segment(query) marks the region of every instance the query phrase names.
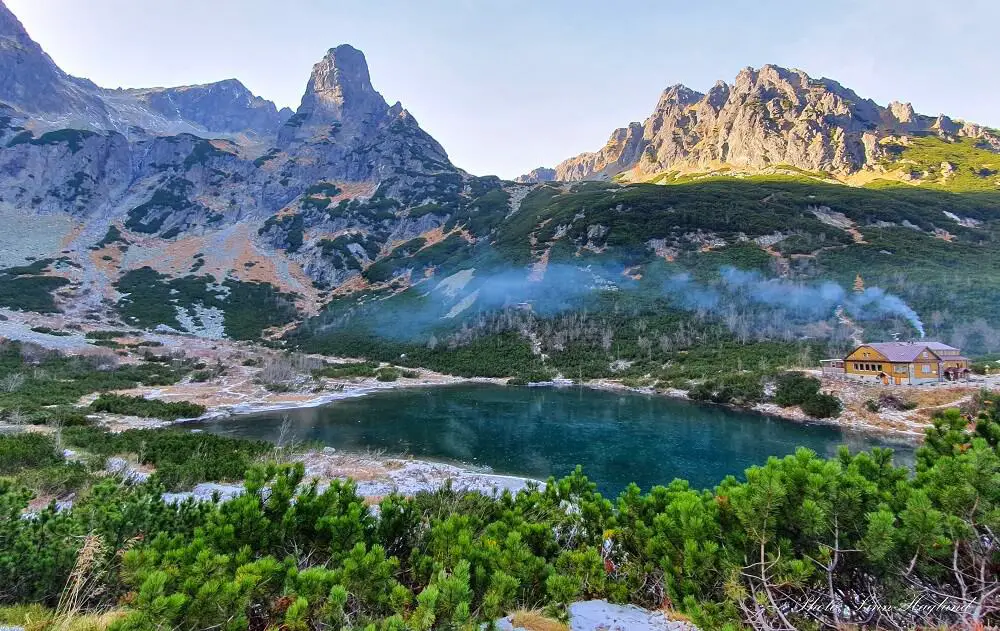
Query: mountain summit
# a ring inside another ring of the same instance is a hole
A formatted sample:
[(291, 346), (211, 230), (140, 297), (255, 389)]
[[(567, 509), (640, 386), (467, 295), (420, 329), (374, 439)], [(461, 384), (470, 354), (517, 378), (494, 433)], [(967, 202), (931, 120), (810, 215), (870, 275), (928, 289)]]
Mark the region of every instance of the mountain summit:
[(337, 133), (346, 125), (349, 133), (357, 133), (365, 126), (377, 125), (388, 116), (389, 106), (381, 95), (372, 86), (367, 62), (362, 52), (351, 46), (345, 44), (330, 49), (324, 57), (314, 65), (298, 110), (282, 131), (281, 142), (285, 143), (329, 132), (332, 125)]
[[(640, 180), (665, 172), (695, 173), (725, 169), (752, 172), (781, 167), (846, 176), (865, 170), (875, 170), (887, 156), (883, 142), (889, 137), (910, 134), (935, 134), (945, 137), (971, 137), (1000, 150), (1000, 136), (978, 125), (955, 122), (944, 116), (932, 117), (915, 114), (912, 106), (894, 103), (884, 108), (829, 79), (815, 79), (800, 71), (767, 64), (759, 69), (744, 68), (730, 85), (720, 81), (704, 94), (679, 84), (665, 89), (651, 115), (643, 123), (633, 122), (628, 127), (615, 130), (603, 149), (569, 158), (554, 168), (553, 180), (601, 179), (619, 175), (626, 180)], [(539, 180), (529, 173), (519, 179), (526, 182)]]
[(413, 116), (398, 103), (391, 106), (372, 85), (368, 65), (363, 53), (354, 47), (345, 44), (330, 49), (322, 59), (315, 64), (297, 111), (284, 125), (278, 135), (278, 147), (287, 150), (292, 147), (299, 156), (308, 156), (308, 162), (320, 166), (313, 176), (353, 180), (367, 180), (400, 169), (418, 173), (426, 171), (428, 166), (453, 170), (444, 149), (429, 135), (421, 129)]
[(312, 115), (324, 114), (338, 121), (353, 120), (361, 120), (368, 116), (384, 114), (388, 106), (384, 99), (372, 86), (367, 62), (363, 53), (350, 45), (345, 44), (329, 50), (322, 60), (315, 64), (303, 97), (299, 112), (308, 112)]

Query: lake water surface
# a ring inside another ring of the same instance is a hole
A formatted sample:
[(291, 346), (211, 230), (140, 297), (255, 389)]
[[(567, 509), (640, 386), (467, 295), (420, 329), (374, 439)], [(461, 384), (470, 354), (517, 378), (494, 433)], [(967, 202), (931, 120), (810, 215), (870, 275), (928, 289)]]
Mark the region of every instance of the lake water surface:
[[(405, 454), (417, 458), (490, 468), (494, 472), (542, 479), (569, 474), (578, 463), (605, 494), (616, 494), (633, 480), (644, 489), (682, 477), (697, 487), (712, 487), (728, 474), (740, 475), (749, 466), (765, 462), (768, 456), (789, 454), (802, 445), (822, 455), (834, 455), (841, 444), (859, 450), (887, 444), (876, 438), (819, 424), (804, 424), (721, 407), (656, 396), (598, 391), (584, 388), (509, 387), (478, 384), (389, 390), (337, 401), (327, 406), (248, 415), (190, 425), (216, 434), (276, 440), (284, 417), (289, 417), (294, 439), (315, 441), (348, 451), (382, 450), (389, 455)], [(898, 461), (912, 462), (912, 447), (894, 444)]]

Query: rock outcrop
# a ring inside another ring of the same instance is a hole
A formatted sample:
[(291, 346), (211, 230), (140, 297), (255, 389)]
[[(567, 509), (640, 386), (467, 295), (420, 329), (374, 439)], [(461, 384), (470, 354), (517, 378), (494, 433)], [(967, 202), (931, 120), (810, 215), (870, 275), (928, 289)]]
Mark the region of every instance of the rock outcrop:
[(523, 175), (516, 177), (515, 182), (523, 184), (533, 184), (543, 182), (554, 181), (557, 172), (553, 168), (539, 167)]
[[(891, 136), (926, 133), (947, 137), (964, 136), (980, 139), (984, 145), (1000, 148), (1000, 136), (978, 125), (953, 121), (946, 116), (932, 117), (916, 114), (911, 105), (893, 102), (884, 108), (829, 79), (813, 79), (803, 72), (766, 64), (761, 69), (744, 68), (731, 85), (719, 81), (705, 94), (677, 84), (664, 91), (649, 119), (614, 131), (606, 145), (600, 151), (581, 154), (556, 165), (552, 179), (563, 181), (602, 179), (622, 174), (625, 179), (642, 179), (665, 171), (702, 172), (726, 168), (749, 173), (784, 166), (807, 171), (846, 176), (867, 168), (875, 168), (885, 156), (879, 140)], [(529, 173), (524, 181), (535, 181)]]
[[(610, 603), (604, 600), (591, 600), (571, 603), (568, 608), (568, 631), (698, 631), (696, 626), (688, 622), (672, 620), (661, 611), (650, 611), (634, 605), (621, 605)], [(518, 616), (514, 615), (496, 621), (496, 627), (501, 631), (525, 631), (525, 627), (516, 625)]]

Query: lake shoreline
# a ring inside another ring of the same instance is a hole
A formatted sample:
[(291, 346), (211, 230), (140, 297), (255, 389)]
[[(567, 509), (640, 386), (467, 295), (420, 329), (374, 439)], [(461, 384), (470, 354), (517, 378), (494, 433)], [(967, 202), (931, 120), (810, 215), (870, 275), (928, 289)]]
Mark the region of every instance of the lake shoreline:
[(540, 480), (570, 475), (579, 464), (604, 494), (616, 495), (632, 481), (645, 488), (684, 478), (698, 488), (710, 488), (727, 475), (740, 475), (749, 467), (762, 464), (771, 456), (783, 457), (803, 447), (823, 457), (835, 457), (840, 446), (846, 445), (855, 453), (876, 448), (894, 448), (904, 464), (912, 458), (912, 446), (819, 423), (799, 423), (730, 406), (706, 405), (669, 397), (604, 388), (535, 386), (505, 388), (466, 382), (438, 388), (384, 388), (379, 396), (350, 396), (341, 404), (248, 414), (224, 415), (180, 427), (180, 431), (194, 430), (227, 437), (331, 448), (342, 454), (363, 459), (367, 455), (452, 465), (470, 473), (504, 475)]
[[(369, 378), (358, 381), (331, 381), (320, 390), (305, 388), (277, 395), (258, 388), (256, 392), (248, 392), (239, 402), (218, 402), (206, 401), (206, 413), (197, 418), (181, 419), (164, 424), (181, 424), (193, 422), (218, 420), (238, 416), (313, 408), (334, 404), (338, 401), (360, 397), (385, 391), (480, 384), (510, 387), (583, 388), (590, 390), (669, 398), (707, 406), (716, 406), (744, 413), (749, 413), (804, 425), (822, 425), (876, 437), (910, 446), (918, 445), (922, 442), (924, 429), (929, 423), (906, 423), (901, 427), (888, 427), (882, 422), (888, 418), (884, 415), (870, 415), (864, 419), (847, 408), (838, 418), (818, 419), (807, 417), (796, 407), (785, 408), (771, 403), (760, 403), (748, 406), (692, 400), (685, 390), (673, 388), (663, 390), (626, 385), (616, 380), (602, 378), (580, 383), (565, 381), (538, 382), (525, 385), (512, 385), (504, 378), (451, 376), (431, 371), (421, 371), (417, 379), (401, 378), (395, 381), (384, 382)], [(192, 400), (187, 393), (170, 386), (156, 389), (140, 388), (126, 393), (167, 400)], [(216, 389), (232, 391), (232, 386), (219, 384)], [(142, 426), (148, 426), (149, 420), (134, 419)], [(199, 386), (213, 386), (210, 382)], [(127, 421), (124, 428), (129, 429)]]
[[(169, 352), (181, 352), (188, 356), (227, 365), (226, 373), (201, 384), (188, 382), (162, 387), (137, 387), (121, 394), (176, 401), (187, 400), (207, 407), (203, 419), (322, 406), (341, 400), (390, 389), (476, 383), (508, 385), (509, 378), (459, 377), (424, 369), (398, 368), (402, 371), (416, 370), (417, 379), (402, 378), (391, 382), (381, 382), (373, 378), (359, 380), (299, 380), (286, 392), (271, 392), (258, 382), (259, 370), (243, 363), (248, 357), (260, 361), (271, 353), (252, 343), (136, 331), (130, 331), (135, 340), (153, 340)], [(983, 384), (967, 384), (948, 402), (937, 401), (916, 410), (867, 410), (865, 404), (880, 394), (879, 388), (869, 385), (827, 379), (817, 370), (799, 369), (822, 380), (822, 391), (832, 393), (844, 403), (844, 412), (837, 419), (815, 419), (807, 417), (797, 407), (785, 408), (769, 403), (741, 406), (701, 401), (696, 403), (755, 413), (798, 423), (821, 424), (910, 444), (920, 444), (934, 412), (961, 404), (982, 387), (1000, 387), (1000, 377)], [(32, 326), (39, 325), (61, 328), (67, 323), (46, 316), (1, 310), (5, 315), (6, 337), (26, 341), (72, 354), (101, 352), (81, 335), (58, 337), (35, 332)], [(579, 385), (568, 380), (557, 380), (543, 384), (552, 387), (574, 386), (597, 390), (623, 392), (690, 400), (686, 391), (673, 388), (663, 390), (625, 385), (616, 379), (600, 378)], [(113, 428), (163, 426), (163, 422), (133, 418), (111, 423)], [(355, 363), (363, 360), (312, 355), (305, 355), (321, 362)], [(920, 398), (929, 391), (925, 388), (901, 390), (897, 388), (891, 393)], [(97, 395), (81, 398), (80, 405), (88, 405)]]

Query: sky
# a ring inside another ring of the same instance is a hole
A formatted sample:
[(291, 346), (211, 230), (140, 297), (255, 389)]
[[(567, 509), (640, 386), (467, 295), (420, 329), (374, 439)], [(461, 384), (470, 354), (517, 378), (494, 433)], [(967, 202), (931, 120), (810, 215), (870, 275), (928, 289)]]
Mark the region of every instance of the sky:
[(828, 77), (883, 105), (893, 100), (910, 101), (919, 113), (948, 115), (1000, 128), (1000, 73), (996, 28), (1000, 21), (1000, 0), (751, 0), (599, 0), (5, 0), (30, 33), (65, 71), (109, 88), (184, 85), (237, 77), (256, 94), (294, 109), (299, 102), (313, 64), (335, 45), (348, 42), (366, 53), (374, 85), (390, 103), (400, 101), (447, 150), (454, 164), (472, 173), (513, 177), (539, 166), (551, 166), (579, 152), (600, 149), (614, 128), (648, 117), (663, 89), (679, 82), (704, 93), (718, 79), (731, 82), (741, 68), (769, 63), (799, 68), (816, 77)]

